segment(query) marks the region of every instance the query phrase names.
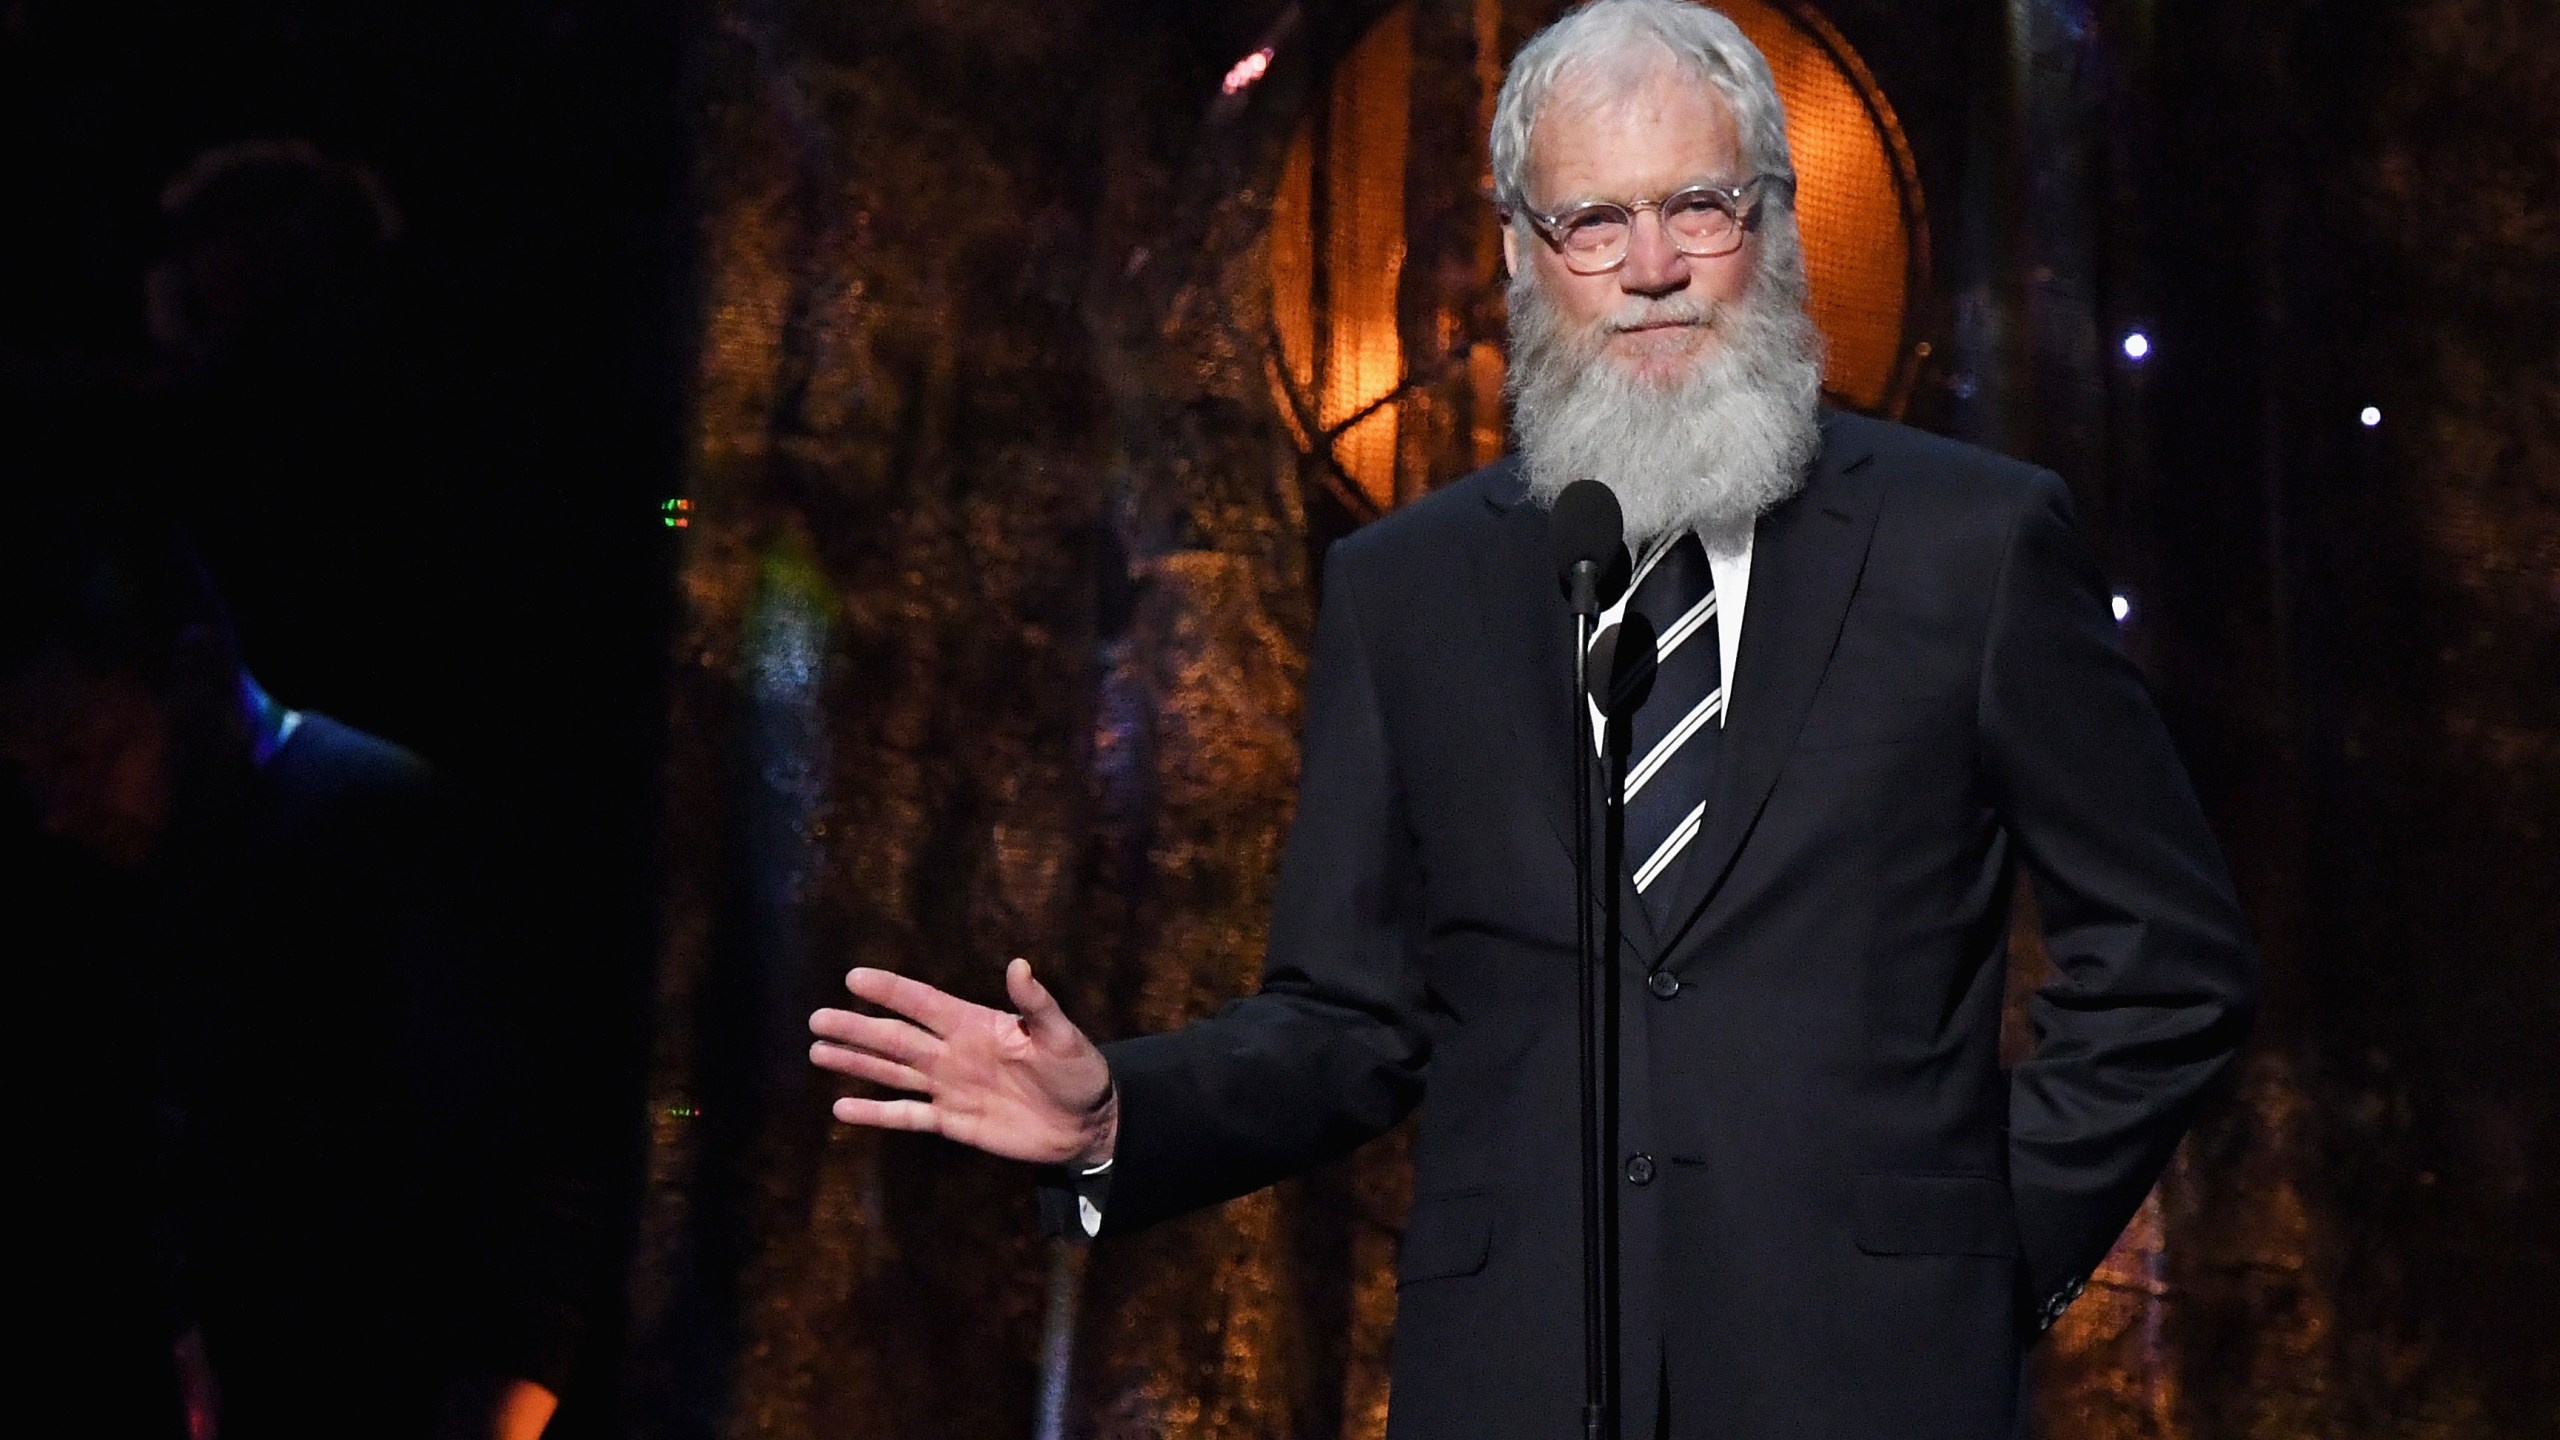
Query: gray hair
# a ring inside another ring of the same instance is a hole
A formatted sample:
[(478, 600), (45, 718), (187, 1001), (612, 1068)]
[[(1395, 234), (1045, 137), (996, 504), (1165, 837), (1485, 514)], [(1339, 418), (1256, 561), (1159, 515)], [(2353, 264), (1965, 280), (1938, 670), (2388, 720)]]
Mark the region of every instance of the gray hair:
[(1746, 165), (1753, 171), (1792, 175), (1782, 106), (1767, 61), (1730, 18), (1691, 0), (1596, 0), (1540, 31), (1515, 57), (1499, 94), (1489, 138), (1496, 204), (1515, 210), (1526, 205), (1526, 173), (1533, 124), (1559, 84), (1599, 71), (1618, 79), (1632, 78), (1665, 63), (1714, 87), (1733, 111)]

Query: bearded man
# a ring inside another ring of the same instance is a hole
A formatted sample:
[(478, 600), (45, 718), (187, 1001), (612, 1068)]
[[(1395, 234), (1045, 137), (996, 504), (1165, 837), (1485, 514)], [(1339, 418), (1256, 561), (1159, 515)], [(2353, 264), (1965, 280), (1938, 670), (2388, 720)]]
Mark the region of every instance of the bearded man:
[[(1583, 1391), (1573, 830), (1572, 618), (1556, 592), (1548, 505), (1574, 479), (1605, 481), (1625, 511), (1633, 582), (1614, 608), (1654, 620), (1662, 666), (1632, 729), (1624, 893), (1620, 1157), (1623, 1434), (1701, 1440), (1984, 1440), (2013, 1431), (2021, 1351), (2077, 1292), (2133, 1212), (2249, 1023), (2255, 963), (2219, 854), (2143, 684), (2118, 647), (2107, 593), (2053, 475), (1902, 427), (1822, 410), (1781, 108), (1765, 62), (1725, 17), (1681, 0), (1598, 0), (1534, 39), (1506, 77), (1491, 143), (1513, 306), (1512, 392), (1522, 451), (1341, 541), (1329, 554), (1307, 703), (1304, 772), (1260, 991), (1178, 1032), (1093, 1047), (1017, 959), (1006, 976), (1019, 1016), (970, 1005), (897, 975), (857, 969), (851, 991), (892, 1013), (818, 1012), (816, 1063), (902, 1095), (838, 1100), (843, 1122), (929, 1132), (1058, 1170), (1058, 1221), (1107, 1235), (1247, 1192), (1356, 1146), (1420, 1106), (1414, 1203), (1401, 1252), (1390, 1435), (1401, 1440), (1547, 1440), (1579, 1431)], [(2020, 866), (2032, 877), (2055, 969), (2034, 1003), (2036, 1050), (2007, 1073), (1997, 1057), (2010, 903)]]

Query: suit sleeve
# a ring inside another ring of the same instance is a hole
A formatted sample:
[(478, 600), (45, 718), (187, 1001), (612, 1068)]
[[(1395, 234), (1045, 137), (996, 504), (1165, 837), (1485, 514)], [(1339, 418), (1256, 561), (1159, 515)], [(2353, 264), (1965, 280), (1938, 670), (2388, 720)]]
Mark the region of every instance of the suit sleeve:
[(2068, 492), (2056, 477), (2040, 472), (2012, 528), (1993, 604), (1980, 699), (1981, 736), (1998, 806), (2030, 873), (2054, 970), (2029, 1004), (2036, 1047), (2010, 1078), (2011, 1182), (2032, 1297), (2048, 1324), (2109, 1249), (2163, 1168), (2207, 1087), (2232, 1060), (2248, 1030), (2257, 991), (2256, 959), (2218, 848), (2141, 676), (2121, 651), (2099, 567), (2073, 524)]
[(1342, 543), (1328, 565), (1308, 688), (1302, 775), (1295, 819), (1284, 852), (1261, 990), (1175, 1032), (1104, 1047), (1120, 1095), (1121, 1121), (1102, 1233), (1119, 1233), (1257, 1189), (1358, 1145), (1391, 1127), (1419, 1102), (1430, 1045), (1429, 999), (1416, 949), (1417, 875), (1410, 833), (1356, 601), (1350, 541)]

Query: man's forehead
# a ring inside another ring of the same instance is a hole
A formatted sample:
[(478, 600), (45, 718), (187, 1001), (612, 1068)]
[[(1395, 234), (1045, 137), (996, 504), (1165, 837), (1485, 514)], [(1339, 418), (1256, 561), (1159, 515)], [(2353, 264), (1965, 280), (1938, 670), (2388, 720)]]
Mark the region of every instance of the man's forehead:
[(1705, 80), (1665, 61), (1623, 76), (1603, 67), (1563, 77), (1540, 109), (1532, 127), (1528, 169), (1544, 200), (1625, 190), (1649, 194), (1699, 181), (1737, 182), (1741, 158), (1738, 127), (1724, 95)]

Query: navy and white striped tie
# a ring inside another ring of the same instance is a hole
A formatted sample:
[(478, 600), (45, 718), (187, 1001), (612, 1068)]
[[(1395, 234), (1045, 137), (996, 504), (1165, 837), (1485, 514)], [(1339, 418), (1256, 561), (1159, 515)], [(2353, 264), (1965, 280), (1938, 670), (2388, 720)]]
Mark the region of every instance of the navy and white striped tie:
[(1657, 637), (1658, 671), (1649, 695), (1633, 718), (1627, 777), (1625, 851), (1633, 883), (1657, 923), (1671, 923), (1681, 861), (1700, 833), (1720, 747), (1724, 702), (1716, 597), (1711, 564), (1697, 535), (1686, 533), (1640, 571), (1627, 607), (1652, 623)]

